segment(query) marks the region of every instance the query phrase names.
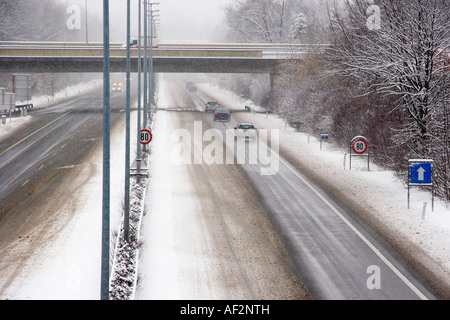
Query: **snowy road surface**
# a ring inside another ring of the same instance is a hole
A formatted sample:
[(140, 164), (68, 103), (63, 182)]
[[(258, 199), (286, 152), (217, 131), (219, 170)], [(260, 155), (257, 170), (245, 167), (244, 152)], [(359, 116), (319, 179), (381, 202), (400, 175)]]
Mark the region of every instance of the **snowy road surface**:
[[(101, 153), (99, 149), (102, 139), (102, 91), (98, 88), (91, 91), (88, 84), (88, 91), (53, 106), (43, 107), (30, 111), (26, 121), (18, 118), (11, 122), (12, 127), (16, 122), (23, 124), (10, 132), (5, 132), (2, 146), (14, 145), (0, 152), (1, 199), (2, 209), (0, 229), (0, 299), (96, 299), (98, 294), (94, 288), (98, 288), (96, 269), (99, 265), (99, 240), (97, 241), (101, 210), (101, 166)], [(112, 124), (123, 115), (122, 108), (124, 97), (115, 94), (112, 98)], [(113, 137), (113, 143), (120, 148), (121, 131)], [(123, 177), (113, 177), (113, 182), (119, 187)], [(116, 188), (112, 187), (113, 194), (117, 197), (124, 193), (122, 189), (118, 195)], [(119, 202), (111, 204), (114, 211)], [(112, 160), (113, 166), (120, 159), (116, 158)], [(114, 214), (111, 221), (117, 221)]]
[[(267, 215), (275, 224), (289, 251), (300, 276), (311, 291), (314, 299), (431, 299), (435, 298), (386, 251), (383, 247), (352, 219), (348, 214), (308, 180), (283, 158), (274, 158), (272, 152), (264, 151), (271, 159), (262, 165), (265, 159), (259, 159), (260, 151), (264, 147), (261, 135), (259, 142), (252, 141), (234, 145), (236, 159), (242, 151), (248, 153), (242, 168), (245, 174), (233, 184), (213, 187), (219, 181), (223, 184), (230, 175), (228, 171), (235, 167), (234, 162), (223, 160), (227, 150), (215, 161), (220, 163), (207, 164), (209, 140), (195, 141), (196, 137), (204, 138), (211, 126), (215, 129), (214, 133), (225, 142), (227, 130), (231, 130), (239, 120), (239, 113), (234, 112), (231, 122), (213, 122), (210, 114), (186, 112), (159, 111), (157, 115), (155, 135), (166, 137), (164, 148), (155, 144), (153, 158), (162, 157), (154, 166), (152, 171), (157, 173), (176, 171), (169, 176), (163, 175), (153, 182), (155, 197), (150, 202), (157, 206), (149, 209), (149, 215), (165, 216), (170, 212), (170, 217), (164, 228), (167, 232), (164, 238), (144, 251), (157, 264), (162, 264), (170, 268), (171, 264), (162, 257), (155, 259), (153, 251), (173, 251), (160, 248), (162, 243), (174, 238), (176, 250), (182, 258), (188, 252), (193, 252), (193, 257), (186, 259), (186, 268), (196, 261), (202, 265), (198, 270), (202, 270), (204, 257), (198, 257), (194, 252), (218, 252), (227, 257), (225, 246), (213, 250), (203, 249), (203, 245), (226, 239), (222, 226), (227, 219), (235, 220), (246, 229), (241, 220), (243, 215), (240, 197), (253, 193), (252, 186), (264, 206)], [(187, 277), (191, 272), (183, 272), (175, 268), (171, 274), (189, 278), (194, 282), (187, 287), (210, 287), (220, 279), (240, 279), (234, 274), (218, 273), (218, 279)], [(259, 273), (253, 256), (253, 269), (240, 278), (241, 286), (248, 291), (242, 293), (237, 290), (233, 293), (235, 298), (259, 298), (253, 291), (246, 276)], [(183, 200), (202, 199), (213, 199), (213, 205), (203, 204), (193, 212), (204, 212), (202, 218), (185, 209), (195, 207), (191, 204), (179, 206)], [(201, 110), (207, 98), (196, 92), (193, 100)], [(189, 155), (181, 154), (181, 160), (173, 157), (181, 143)], [(195, 231), (197, 225), (207, 225), (206, 230), (213, 230), (208, 237), (204, 231)], [(152, 296), (156, 297), (165, 289), (163, 284)], [(187, 233), (177, 232), (177, 226), (192, 231)], [(149, 224), (160, 227), (163, 221), (157, 220)], [(246, 252), (256, 252), (255, 247), (246, 247)], [(205, 286), (195, 284), (196, 280), (209, 284)], [(234, 263), (228, 264), (227, 270), (232, 271)], [(270, 278), (266, 276), (264, 284), (269, 284)], [(247, 177), (251, 180), (251, 186), (247, 186)], [(373, 276), (382, 275), (376, 282)], [(234, 249), (229, 256), (237, 256)], [(204, 296), (215, 296), (212, 291)], [(272, 138), (280, 132), (271, 132)], [(196, 250), (189, 248), (193, 242)], [(178, 203), (175, 208), (169, 203)], [(172, 291), (167, 295), (178, 295)], [(173, 196), (178, 200), (169, 201)], [(198, 188), (198, 193), (190, 193)], [(253, 232), (248, 232), (251, 240)], [(189, 135), (185, 130), (190, 127)], [(217, 210), (220, 214), (211, 214)], [(205, 213), (211, 215), (205, 219)], [(210, 253), (205, 257), (215, 256)], [(175, 283), (182, 283), (179, 278)], [(268, 139), (274, 144), (274, 139)]]
[[(149, 168), (157, 168), (148, 190), (147, 206), (142, 228), (143, 245), (139, 269), (140, 280), (136, 297), (142, 299), (154, 298), (169, 299), (212, 299), (250, 297), (295, 298), (308, 298), (301, 286), (292, 285), (293, 271), (277, 234), (270, 228), (262, 235), (255, 231), (270, 225), (257, 193), (252, 191), (245, 172), (232, 166), (219, 165), (173, 166), (163, 159), (172, 151), (168, 145), (157, 143), (159, 138), (154, 136), (154, 148), (167, 152), (155, 153)], [(450, 226), (449, 211), (442, 202), (436, 202), (434, 212), (428, 210), (422, 219), (422, 203), (431, 199), (427, 192), (413, 190), (411, 209), (406, 209), (406, 190), (395, 176), (373, 165), (369, 172), (355, 162), (351, 171), (342, 167), (343, 152), (327, 144), (321, 151), (317, 140), (287, 126), (275, 115), (239, 114), (243, 120), (252, 121), (260, 128), (280, 128), (280, 153), (293, 164), (315, 180), (355, 214), (358, 221), (371, 226), (374, 234), (385, 239), (390, 245), (419, 276), (426, 280), (441, 297), (449, 297), (449, 279), (450, 261), (449, 252)], [(82, 170), (91, 169), (91, 178), (77, 191), (76, 206), (63, 205), (58, 210), (76, 213), (60, 232), (49, 238), (45, 246), (32, 252), (22, 252), (19, 245), (10, 255), (28, 256), (17, 275), (0, 294), (0, 299), (99, 299), (99, 285), (101, 201), (99, 194), (101, 187), (101, 147), (91, 154)], [(123, 128), (118, 127), (113, 133), (112, 191), (112, 226), (117, 225), (121, 200), (123, 196)], [(198, 86), (222, 102), (241, 106), (242, 102), (228, 92), (206, 85)], [(274, 295), (274, 275), (283, 275), (287, 291)], [(163, 127), (174, 120), (168, 111), (157, 116), (166, 120), (158, 130), (168, 133), (172, 129)], [(371, 277), (365, 264), (364, 275), (357, 282)], [(58, 220), (49, 222), (50, 232), (58, 225)], [(268, 262), (271, 270), (260, 269), (258, 265)], [(210, 236), (220, 234), (214, 242), (203, 241)], [(237, 185), (248, 191), (244, 197)], [(167, 97), (160, 96), (159, 103), (164, 104)], [(241, 203), (240, 211), (230, 209)], [(193, 227), (191, 221), (205, 222)], [(385, 273), (382, 268), (381, 273), (382, 286)], [(248, 288), (242, 288), (247, 282), (253, 284)], [(198, 118), (185, 118), (190, 123)], [(203, 127), (208, 128), (208, 122), (202, 122)], [(225, 262), (231, 262), (231, 267), (225, 267)], [(18, 242), (31, 240), (26, 237)], [(224, 240), (221, 235), (230, 235)], [(248, 251), (249, 246), (257, 250)], [(213, 175), (219, 179), (210, 180)]]
[[(155, 138), (152, 148), (150, 168), (152, 175), (148, 188), (146, 213), (141, 230), (144, 243), (140, 261), (139, 283), (135, 299), (305, 299), (307, 292), (296, 277), (294, 268), (278, 236), (271, 226), (265, 212), (242, 171), (238, 165), (174, 164), (175, 143), (172, 136), (180, 128), (190, 128), (193, 136), (193, 122), (200, 121), (206, 129), (208, 125), (203, 113), (187, 112), (157, 111), (153, 133)], [(184, 94), (184, 89), (178, 90), (176, 85), (168, 98), (171, 105), (178, 104), (173, 98)]]

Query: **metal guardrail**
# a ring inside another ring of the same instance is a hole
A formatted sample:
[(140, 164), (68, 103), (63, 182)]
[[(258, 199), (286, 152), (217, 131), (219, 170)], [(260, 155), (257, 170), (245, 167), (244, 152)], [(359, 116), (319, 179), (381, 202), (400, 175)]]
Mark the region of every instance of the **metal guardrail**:
[[(328, 47), (328, 44), (241, 44), (237, 43), (233, 44), (222, 43), (202, 44), (159, 44), (153, 51), (153, 56), (158, 57), (224, 57), (277, 58), (286, 58), (290, 55), (303, 54), (310, 50), (321, 51)], [(90, 43), (90, 44), (75, 42), (28, 42), (0, 41), (0, 56), (9, 57), (33, 56), (84, 57), (91, 57), (103, 56), (103, 47), (101, 43)], [(120, 43), (110, 45), (111, 57), (119, 57), (126, 56), (126, 50)], [(131, 53), (132, 56), (138, 56), (139, 52), (137, 48), (132, 48)]]
[[(0, 57), (99, 57), (103, 56), (103, 50), (94, 48), (80, 48), (76, 49), (72, 48), (4, 48), (0, 47)], [(262, 51), (252, 50), (225, 50), (211, 49), (207, 50), (189, 49), (156, 49), (152, 51), (154, 57), (231, 57), (229, 58), (235, 57), (262, 58)], [(111, 49), (110, 54), (111, 57), (126, 57), (126, 50), (120, 49)], [(131, 56), (136, 57), (139, 55), (138, 49), (131, 51)]]

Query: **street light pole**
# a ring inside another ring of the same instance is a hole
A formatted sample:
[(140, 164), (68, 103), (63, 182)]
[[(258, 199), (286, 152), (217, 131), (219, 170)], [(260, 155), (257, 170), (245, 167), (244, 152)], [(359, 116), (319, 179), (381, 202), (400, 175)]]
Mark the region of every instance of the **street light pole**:
[(125, 188), (124, 211), (124, 239), (129, 243), (129, 213), (130, 191), (130, 0), (127, 0), (127, 35), (126, 39), (127, 43), (126, 73), (126, 132), (125, 155)]
[(109, 300), (109, 269), (110, 247), (110, 66), (109, 37), (109, 0), (103, 0), (103, 48), (104, 52), (103, 65), (103, 93), (104, 97), (103, 116), (103, 185), (102, 208), (102, 242), (101, 265), (101, 300)]
[(148, 22), (148, 0), (144, 0), (144, 54), (144, 106), (144, 123), (143, 125), (145, 129), (147, 125), (147, 123), (148, 91), (148, 78), (147, 74), (148, 70), (147, 51), (148, 45), (148, 36), (147, 32), (148, 28), (147, 26)]
[(153, 20), (154, 16), (153, 13), (155, 12), (159, 12), (159, 10), (153, 10), (153, 5), (159, 5), (159, 2), (155, 2), (151, 3), (150, 1), (150, 50), (149, 75), (150, 83), (149, 87), (150, 95), (149, 102), (151, 107), (151, 104), (154, 100), (154, 84), (153, 65)]
[(86, 44), (88, 44), (88, 13), (87, 0), (85, 0), (85, 15), (86, 23), (85, 21), (86, 29)]
[(150, 33), (150, 47), (151, 45), (150, 52), (150, 103), (154, 102), (154, 88), (155, 90), (154, 82), (153, 63), (153, 43), (154, 31), (153, 33), (154, 27), (154, 17), (153, 13), (160, 10), (154, 10), (152, 11), (151, 12)]
[(137, 127), (137, 157), (136, 161), (137, 169), (137, 181), (140, 181), (141, 157), (140, 131), (141, 129), (141, 17), (142, 13), (141, 6), (141, 2), (142, 1), (138, 0), (138, 55), (138, 104)]

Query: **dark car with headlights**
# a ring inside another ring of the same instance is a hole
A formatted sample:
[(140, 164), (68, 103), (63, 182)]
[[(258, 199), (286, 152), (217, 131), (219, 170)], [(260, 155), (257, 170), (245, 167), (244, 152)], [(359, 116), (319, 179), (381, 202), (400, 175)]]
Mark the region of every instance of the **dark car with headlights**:
[(231, 113), (228, 109), (222, 108), (217, 108), (214, 114), (213, 120), (216, 121), (230, 121), (231, 117)]

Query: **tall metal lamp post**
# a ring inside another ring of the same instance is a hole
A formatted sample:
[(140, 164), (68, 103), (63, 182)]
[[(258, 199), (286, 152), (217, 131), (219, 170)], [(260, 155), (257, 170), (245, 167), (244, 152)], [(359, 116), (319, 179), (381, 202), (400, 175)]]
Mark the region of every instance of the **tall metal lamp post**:
[(150, 76), (149, 74), (150, 80), (150, 106), (154, 101), (154, 93), (155, 87), (154, 82), (153, 61), (153, 48), (154, 28), (154, 18), (160, 15), (155, 15), (154, 12), (158, 12), (160, 10), (152, 10), (150, 13), (150, 64)]
[(88, 44), (88, 9), (87, 0), (85, 0), (85, 17), (86, 21), (85, 22), (86, 40), (86, 44)]
[(103, 0), (103, 47), (104, 52), (103, 65), (103, 93), (104, 97), (103, 116), (103, 183), (102, 206), (102, 241), (101, 264), (101, 300), (109, 300), (109, 275), (110, 223), (110, 70), (109, 31), (109, 0)]
[(141, 2), (142, 1), (138, 0), (138, 102), (137, 125), (137, 140), (136, 145), (137, 151), (136, 149), (137, 155), (136, 161), (137, 171), (137, 177), (138, 183), (140, 178), (141, 164), (141, 146), (140, 142), (141, 120), (141, 63), (141, 53), (142, 45), (141, 33), (142, 9)]
[[(151, 31), (150, 40), (150, 47), (149, 45), (150, 53), (150, 61), (148, 61), (148, 57), (145, 53), (145, 61), (147, 61), (147, 67), (150, 70), (146, 70), (145, 79), (149, 78), (149, 84), (147, 89), (148, 91), (148, 99), (147, 108), (144, 107), (144, 127), (147, 127), (148, 123), (148, 115), (150, 106), (153, 99), (153, 94), (151, 90), (152, 86), (152, 74), (153, 72), (152, 67), (153, 63), (152, 62), (153, 58), (152, 37), (152, 16), (154, 12), (158, 12), (159, 10), (153, 8), (154, 5), (159, 5), (159, 2), (148, 2), (149, 8), (144, 8), (145, 12), (146, 20), (146, 24), (145, 28), (148, 28), (148, 24), (150, 24), (150, 33)], [(144, 34), (146, 45), (147, 48), (148, 40), (148, 36)], [(150, 15), (150, 19), (148, 18)]]
[(146, 116), (147, 114), (148, 94), (148, 79), (147, 75), (148, 69), (148, 57), (147, 59), (148, 53), (147, 54), (148, 44), (148, 5), (149, 1), (148, 0), (144, 0), (144, 19), (143, 23), (144, 29), (144, 59), (143, 74), (144, 80), (143, 87), (144, 91), (143, 108), (143, 116), (144, 114), (143, 125), (145, 129), (146, 127), (147, 120)]
[(129, 219), (130, 185), (130, 0), (127, 0), (127, 47), (126, 70), (126, 132), (125, 155), (125, 182), (124, 217), (124, 238), (128, 243), (129, 239)]

